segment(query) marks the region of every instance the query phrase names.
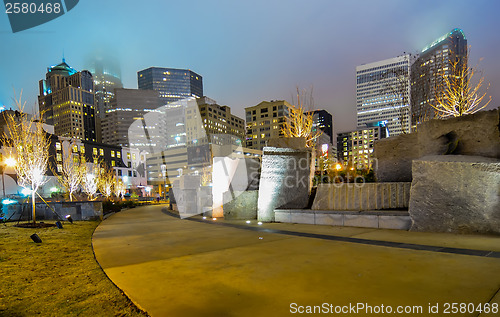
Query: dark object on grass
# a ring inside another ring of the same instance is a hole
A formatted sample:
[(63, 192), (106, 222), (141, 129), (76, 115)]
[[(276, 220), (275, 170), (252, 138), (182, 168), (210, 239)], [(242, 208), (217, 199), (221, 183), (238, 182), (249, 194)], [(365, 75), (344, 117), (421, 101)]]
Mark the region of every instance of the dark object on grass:
[(58, 229), (63, 229), (63, 226), (61, 222), (59, 221), (58, 221), (55, 223)]
[(69, 215), (66, 216), (67, 221), (70, 221), (68, 222), (73, 223), (73, 220), (71, 216)]
[(42, 241), (40, 237), (36, 234), (33, 234), (29, 237), (36, 243), (42, 243)]

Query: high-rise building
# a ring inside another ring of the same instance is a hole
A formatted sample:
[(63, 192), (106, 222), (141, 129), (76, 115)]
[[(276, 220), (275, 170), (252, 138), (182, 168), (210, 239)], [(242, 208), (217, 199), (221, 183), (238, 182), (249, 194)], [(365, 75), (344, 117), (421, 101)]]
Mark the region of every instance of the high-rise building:
[(203, 122), (203, 125), (208, 138), (207, 141), (211, 144), (226, 145), (230, 144), (237, 145), (244, 145), (245, 129), (245, 123), (243, 119), (235, 115), (231, 114), (231, 108), (227, 106), (221, 106), (216, 103), (216, 101), (204, 96), (203, 98), (197, 99), (200, 115)]
[(411, 104), (412, 128), (416, 127), (417, 124), (431, 119), (435, 117), (435, 110), (432, 106), (435, 102), (435, 100), (444, 94), (444, 84), (443, 75), (449, 75), (452, 67), (452, 63), (458, 62), (460, 67), (467, 67), (467, 40), (462, 30), (457, 28), (439, 38), (423, 49), (416, 60), (412, 65), (411, 70)]
[(92, 74), (86, 70), (79, 72), (69, 66), (63, 57), (62, 63), (47, 68), (46, 78), (39, 81), (39, 94), (38, 98), (40, 111), (43, 115), (43, 119), (47, 124), (54, 125), (54, 133), (59, 136), (70, 137), (90, 141), (96, 141), (96, 129), (95, 118), (96, 112), (94, 98), (94, 87)]
[(409, 132), (410, 126), (410, 55), (401, 56), (367, 64), (356, 67), (356, 91), (357, 125), (358, 128), (364, 127), (367, 123), (377, 121), (387, 121), (387, 127), (391, 136)]
[(123, 88), (123, 83), (122, 85), (120, 67), (116, 61), (110, 58), (99, 58), (95, 57), (88, 61), (87, 62), (87, 68), (93, 75), (95, 95), (95, 102), (97, 114), (100, 119), (104, 119), (107, 110), (109, 109), (111, 100), (114, 96), (114, 89), (119, 88)]
[(313, 129), (314, 131), (319, 130), (323, 132), (328, 138), (330, 144), (333, 144), (333, 118), (331, 114), (327, 111), (325, 110), (314, 110), (312, 111), (313, 115)]
[(202, 76), (190, 70), (169, 68), (151, 67), (138, 72), (138, 89), (154, 90), (158, 92), (160, 98), (164, 104), (186, 98), (191, 97), (199, 98), (203, 96), (203, 85)]
[(289, 103), (283, 100), (273, 101), (264, 101), (255, 106), (245, 108), (246, 116), (246, 148), (261, 150), (266, 146), (268, 139), (282, 137), (284, 136), (281, 130), (284, 125), (289, 114), (289, 108), (292, 107)]
[(113, 97), (110, 101), (106, 111), (106, 115), (102, 121), (102, 127), (103, 135), (102, 139), (104, 143), (126, 147), (130, 146), (128, 137), (129, 129), (135, 120), (142, 119), (144, 114), (157, 109), (160, 105), (160, 101), (157, 92), (152, 90), (127, 89), (119, 88), (114, 90)]
[(363, 128), (359, 128), (356, 130), (337, 134), (337, 144), (338, 158), (344, 165), (359, 169), (366, 168), (371, 168), (373, 163), (373, 149), (375, 141), (384, 138), (388, 136), (387, 128), (384, 121), (380, 122), (375, 122), (369, 123)]

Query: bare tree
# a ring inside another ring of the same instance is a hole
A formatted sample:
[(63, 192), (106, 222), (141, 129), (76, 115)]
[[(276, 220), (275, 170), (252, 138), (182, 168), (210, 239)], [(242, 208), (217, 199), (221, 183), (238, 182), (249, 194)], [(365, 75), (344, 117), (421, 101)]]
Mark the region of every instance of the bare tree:
[[(285, 137), (304, 137), (306, 140), (306, 147), (315, 147), (317, 139), (319, 138), (323, 131), (313, 129), (314, 119), (313, 117), (314, 115), (312, 111), (307, 111), (304, 107), (302, 98), (305, 93), (301, 94), (297, 86), (297, 105), (293, 105), (289, 109), (289, 113), (283, 126), (281, 131)], [(312, 102), (312, 93), (309, 101)]]
[(115, 178), (115, 183), (113, 187), (113, 191), (116, 197), (119, 198), (123, 197), (123, 196), (126, 192), (126, 187), (124, 183), (121, 179)]
[(18, 184), (23, 187), (31, 189), (32, 201), (32, 213), (33, 223), (36, 223), (35, 208), (36, 197), (38, 188), (47, 182), (45, 175), (47, 170), (49, 154), (50, 140), (49, 136), (44, 130), (40, 115), (34, 115), (30, 118), (24, 113), (25, 103), (21, 103), (22, 91), (18, 99), (13, 99), (19, 111), (19, 115), (13, 114), (8, 114), (5, 116), (7, 128), (7, 132), (2, 137), (4, 145), (8, 145), (8, 154), (16, 157), (16, 163), (14, 167), (18, 178)]
[(84, 175), (82, 179), (82, 189), (87, 195), (90, 200), (95, 200), (95, 195), (98, 189), (99, 182), (101, 169), (100, 168), (101, 163), (96, 155), (93, 159), (93, 162), (87, 162), (84, 166)]
[(113, 193), (115, 184), (116, 182), (116, 177), (115, 173), (113, 169), (104, 164), (104, 167), (102, 167), (100, 173), (99, 172), (98, 188), (103, 195), (108, 199), (110, 198)]
[(77, 145), (73, 142), (68, 142), (67, 146), (63, 146), (63, 159), (61, 172), (58, 176), (59, 181), (61, 185), (65, 188), (69, 195), (70, 201), (73, 201), (73, 194), (79, 187), (82, 183), (85, 176), (86, 169), (86, 165), (84, 157), (81, 157), (77, 150), (75, 155), (73, 149)]
[[(491, 101), (491, 95), (485, 103), (482, 101), (488, 92), (481, 93), (480, 90), (484, 83), (484, 76), (480, 77), (477, 82), (473, 82), (474, 75), (477, 73), (476, 67), (468, 67), (468, 65), (455, 58), (450, 64), (449, 72), (443, 69), (440, 74), (443, 82), (443, 89), (440, 94), (436, 94), (435, 103), (431, 105), (436, 111), (440, 118), (457, 117), (475, 113), (485, 108)], [(468, 51), (465, 59), (467, 60), (469, 53)], [(490, 87), (488, 83), (486, 90)]]

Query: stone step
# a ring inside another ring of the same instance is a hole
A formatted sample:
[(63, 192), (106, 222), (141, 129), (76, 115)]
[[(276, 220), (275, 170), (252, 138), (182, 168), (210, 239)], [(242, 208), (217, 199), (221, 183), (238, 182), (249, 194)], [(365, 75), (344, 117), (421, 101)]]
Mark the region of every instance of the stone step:
[(389, 229), (408, 230), (411, 226), (412, 222), (407, 210), (381, 210), (359, 211), (344, 211), (297, 209), (275, 209), (275, 222), (309, 224), (339, 226), (374, 228)]

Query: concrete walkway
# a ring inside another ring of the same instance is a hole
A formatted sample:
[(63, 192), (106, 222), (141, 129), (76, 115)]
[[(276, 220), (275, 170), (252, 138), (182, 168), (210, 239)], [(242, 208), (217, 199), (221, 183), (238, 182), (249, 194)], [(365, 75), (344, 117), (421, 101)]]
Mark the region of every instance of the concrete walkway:
[[(461, 314), (443, 314), (447, 303), (474, 303), (476, 309), (479, 303), (500, 303), (500, 237), (423, 233), (375, 229), (285, 224), (276, 223), (259, 225), (255, 223), (213, 221), (209, 219), (182, 220), (161, 212), (161, 206), (147, 206), (117, 213), (102, 222), (93, 235), (93, 245), (97, 260), (111, 280), (130, 297), (133, 302), (153, 316), (292, 316), (316, 309), (316, 315), (365, 316), (499, 316), (500, 312), (480, 315), (477, 311)], [(399, 309), (413, 310), (413, 313), (395, 313)], [(390, 307), (392, 314), (374, 313), (378, 310), (387, 312)], [(438, 313), (429, 313), (429, 303), (434, 311), (438, 308)]]

